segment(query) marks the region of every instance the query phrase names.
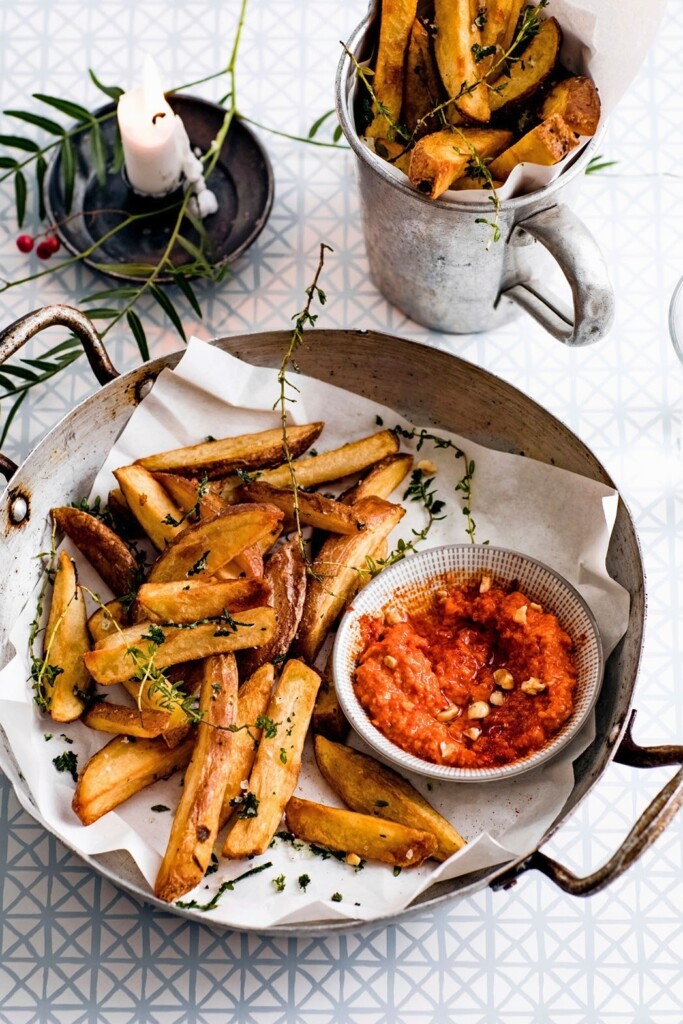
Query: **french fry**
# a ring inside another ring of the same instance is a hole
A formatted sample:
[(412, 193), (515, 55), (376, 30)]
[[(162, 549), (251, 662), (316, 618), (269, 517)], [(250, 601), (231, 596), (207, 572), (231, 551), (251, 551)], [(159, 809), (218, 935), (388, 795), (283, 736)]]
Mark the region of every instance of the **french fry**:
[(493, 114), (508, 105), (521, 103), (541, 88), (553, 72), (558, 61), (562, 38), (562, 33), (558, 22), (553, 17), (541, 22), (538, 33), (531, 40), (518, 61), (512, 64), (506, 77), (500, 80), (504, 83), (504, 88), (490, 90), (489, 101)]
[(387, 457), (376, 464), (354, 485), (342, 493), (337, 500), (346, 504), (353, 504), (361, 498), (372, 497), (388, 499), (402, 482), (411, 470), (413, 465), (413, 457), (408, 454), (400, 453)]
[(435, 130), (437, 124), (436, 115), (430, 113), (439, 104), (441, 97), (439, 78), (428, 32), (423, 23), (417, 17), (412, 24), (406, 59), (403, 101), (403, 122), (411, 136), (417, 129), (418, 135)]
[(103, 702), (97, 702), (83, 716), (82, 721), (88, 727), (94, 730), (111, 734), (150, 738), (158, 737), (167, 729), (169, 716), (168, 712), (134, 708)]
[(98, 643), (94, 649), (83, 656), (85, 666), (98, 683), (106, 685), (127, 680), (148, 667), (153, 655), (154, 668), (161, 669), (184, 662), (254, 646), (261, 646), (269, 640), (275, 628), (275, 614), (271, 607), (249, 609), (247, 622), (218, 626), (216, 622), (198, 625), (194, 628), (162, 627), (149, 622), (130, 627)]
[[(163, 716), (164, 723), (160, 734), (167, 746), (174, 747), (183, 741), (190, 730), (190, 722), (183, 703), (184, 696), (189, 695), (189, 691), (184, 685), (187, 666), (182, 664), (178, 667), (184, 670), (180, 679), (169, 678), (173, 670), (169, 671), (167, 676), (169, 685), (160, 688), (153, 678), (142, 683), (133, 679), (123, 680), (122, 685), (143, 713), (149, 712)], [(182, 694), (173, 689), (183, 683)]]
[(271, 591), (270, 585), (263, 579), (237, 579), (226, 581), (178, 581), (143, 584), (138, 592), (137, 603), (144, 618), (154, 623), (191, 623), (200, 620), (219, 616), (225, 611), (232, 613), (270, 603)]
[(465, 841), (447, 820), (440, 815), (410, 784), (394, 771), (373, 758), (340, 743), (333, 742), (325, 735), (316, 735), (315, 740), (315, 756), (321, 774), (346, 805), (352, 810), (433, 833), (439, 845), (433, 855), (437, 860), (445, 860), (464, 846)]
[(498, 52), (497, 57), (508, 52), (511, 48), (515, 39), (515, 34), (522, 9), (524, 8), (526, 0), (496, 0), (495, 6), (503, 15), (504, 22), (498, 32), (496, 40), (498, 48)]
[[(488, 0), (484, 8), (485, 18), (481, 33), (481, 45), (485, 50), (494, 45), (497, 51), (490, 57), (480, 62), (481, 72), (489, 72), (491, 68), (512, 46), (515, 31), (521, 10), (526, 0)], [(496, 68), (494, 74), (497, 80), (500, 74), (500, 69)]]
[(237, 705), (237, 723), (238, 731), (234, 733), (229, 766), (220, 815), (219, 828), (223, 827), (236, 809), (232, 801), (244, 793), (241, 782), (249, 778), (262, 732), (261, 728), (256, 726), (257, 719), (264, 714), (269, 702), (274, 680), (274, 670), (272, 664), (265, 664), (254, 673), (239, 689)]
[(51, 515), (55, 525), (70, 538), (116, 596), (128, 593), (133, 588), (139, 567), (133, 553), (125, 542), (100, 519), (77, 508), (67, 506), (51, 509)]
[(185, 767), (189, 762), (196, 737), (193, 732), (179, 745), (172, 750), (160, 739), (138, 739), (132, 744), (126, 736), (115, 737), (92, 757), (79, 777), (72, 803), (72, 808), (83, 824), (88, 826), (141, 790)]
[(312, 729), (315, 735), (319, 734), (331, 741), (343, 742), (348, 735), (349, 725), (338, 699), (331, 671), (331, 654), (323, 673), (312, 716)]
[(403, 84), (405, 56), (411, 29), (417, 11), (417, 0), (382, 0), (378, 51), (374, 76), (372, 80), (374, 93), (378, 102), (385, 110), (375, 109), (375, 116), (366, 133), (369, 138), (383, 137), (391, 134), (400, 117), (403, 98)]
[(63, 550), (59, 555), (48, 622), (44, 638), (42, 678), (40, 686), (52, 718), (59, 722), (70, 722), (81, 716), (85, 703), (85, 695), (90, 687), (90, 676), (83, 663), (83, 656), (89, 647), (85, 601), (77, 582), (74, 563)]
[(286, 818), (288, 829), (300, 839), (336, 850), (357, 855), (364, 859), (377, 860), (399, 867), (417, 866), (430, 857), (434, 856), (437, 846), (436, 837), (430, 832), (420, 830), (369, 815), (331, 807), (292, 796), (286, 807)]
[(248, 817), (239, 815), (224, 844), (223, 856), (233, 859), (259, 854), (266, 850), (278, 827), (285, 807), (297, 784), (301, 763), (301, 755), (320, 680), (319, 675), (300, 661), (290, 660), (286, 664), (268, 707), (267, 715), (277, 726), (274, 734), (264, 729), (249, 780), (249, 790), (256, 808), (256, 816)]
[(159, 583), (193, 579), (207, 579), (242, 552), (258, 540), (272, 535), (279, 530), (282, 513), (272, 506), (247, 504), (232, 506), (222, 513), (185, 528), (157, 559), (148, 576), (148, 582)]
[(493, 177), (505, 180), (516, 165), (527, 162), (548, 166), (558, 163), (564, 156), (578, 145), (580, 138), (575, 132), (571, 130), (559, 114), (553, 114), (539, 125), (526, 134), (514, 145), (507, 149), (490, 164), (489, 169)]
[(191, 760), (185, 775), (181, 798), (175, 814), (167, 847), (154, 887), (155, 896), (171, 903), (200, 883), (209, 864), (217, 833), (225, 786), (227, 782), (234, 736), (229, 729), (236, 722), (238, 679), (234, 654), (227, 654), (208, 658), (205, 662), (199, 705), (202, 718), (197, 728), (197, 737)]
[[(137, 464), (152, 472), (169, 472), (192, 477), (207, 476), (211, 479), (224, 476), (238, 468), (249, 470), (280, 464), (285, 458), (282, 435), (282, 431), (279, 427), (252, 434), (245, 434), (229, 438), (206, 442), (157, 454), (137, 460)], [(324, 425), (321, 421), (300, 426), (288, 426), (287, 431), (287, 442), (292, 457), (297, 457), (315, 442)]]
[(264, 578), (272, 594), (271, 603), (275, 611), (276, 625), (272, 637), (264, 646), (242, 652), (239, 657), (241, 675), (250, 676), (262, 665), (282, 658), (287, 652), (298, 628), (304, 605), (307, 582), (306, 566), (301, 554), (298, 537), (294, 537), (282, 545), (268, 560)]
[(591, 79), (583, 76), (574, 76), (558, 83), (548, 92), (541, 109), (541, 116), (545, 119), (556, 113), (561, 115), (570, 129), (583, 136), (593, 136), (597, 130), (600, 118), (601, 105), (597, 89)]
[(376, 154), (389, 162), (407, 175), (410, 161), (410, 150), (406, 149), (405, 145), (385, 138), (376, 138), (374, 148)]
[(118, 628), (124, 628), (126, 624), (127, 610), (119, 600), (112, 600), (99, 608), (88, 619), (88, 629), (93, 642), (96, 643), (117, 632)]
[(513, 140), (512, 132), (500, 129), (447, 128), (422, 138), (413, 149), (409, 169), (409, 179), (418, 191), (432, 199), (436, 199), (463, 175), (475, 155), (482, 159), (487, 159), (503, 151)]
[[(300, 522), (304, 525), (322, 529), (332, 533), (343, 534), (352, 534), (363, 529), (364, 525), (352, 509), (318, 493), (310, 493), (298, 490), (298, 505)], [(290, 521), (294, 521), (294, 495), (291, 488), (277, 487), (258, 481), (244, 485), (241, 491), (241, 496), (244, 500), (273, 505), (281, 510)]]
[(309, 663), (313, 663), (329, 631), (350, 597), (357, 590), (359, 573), (367, 570), (366, 559), (388, 535), (404, 515), (405, 509), (377, 498), (370, 497), (359, 500), (354, 507), (366, 525), (366, 530), (353, 536), (334, 536), (326, 540), (314, 562), (296, 643), (296, 653)]
[(457, 108), (467, 119), (484, 124), (490, 120), (490, 109), (487, 86), (481, 81), (483, 74), (475, 59), (476, 47), (481, 45), (481, 32), (473, 20), (470, 0), (435, 0), (435, 53), (438, 67), (447, 95), (453, 99)]
[[(130, 510), (154, 545), (159, 551), (163, 551), (183, 529), (186, 524), (180, 522), (182, 514), (161, 486), (144, 467), (136, 464), (119, 468), (113, 472), (120, 486)], [(177, 522), (181, 525), (171, 525)]]
[[(300, 459), (294, 463), (297, 484), (300, 488), (316, 486), (323, 483), (339, 479), (364, 470), (389, 455), (397, 453), (399, 446), (399, 441), (391, 430), (383, 430), (373, 435), (320, 454)], [(274, 469), (266, 470), (259, 474), (259, 481), (278, 487), (291, 487), (291, 476), (289, 467), (284, 465)]]

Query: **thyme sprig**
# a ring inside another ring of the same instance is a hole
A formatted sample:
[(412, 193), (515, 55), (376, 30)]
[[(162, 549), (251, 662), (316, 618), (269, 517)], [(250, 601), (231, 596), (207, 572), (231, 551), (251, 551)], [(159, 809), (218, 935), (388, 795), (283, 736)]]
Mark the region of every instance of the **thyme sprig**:
[(56, 557), (56, 525), (52, 526), (50, 551), (41, 553), (35, 557), (43, 560), (41, 583), (36, 604), (36, 613), (30, 625), (28, 643), (30, 670), (30, 677), (34, 694), (34, 701), (41, 710), (49, 710), (50, 700), (48, 694), (48, 687), (53, 685), (56, 678), (63, 670), (57, 666), (51, 665), (49, 661), (51, 641), (42, 655), (38, 655), (35, 648), (36, 642), (45, 629), (41, 624), (48, 587), (54, 583), (56, 571), (55, 567)]

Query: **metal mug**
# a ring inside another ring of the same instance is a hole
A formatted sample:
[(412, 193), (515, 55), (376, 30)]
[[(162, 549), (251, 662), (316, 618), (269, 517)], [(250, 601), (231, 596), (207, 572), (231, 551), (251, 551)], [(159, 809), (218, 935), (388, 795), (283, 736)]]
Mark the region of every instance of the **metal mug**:
[[(490, 227), (476, 219), (491, 221), (493, 210), (490, 200), (479, 202), (429, 200), (398, 178), (360, 142), (354, 121), (351, 96), (355, 67), (346, 51), (340, 61), (336, 81), (336, 107), (342, 129), (357, 158), (361, 212), (371, 277), (384, 296), (411, 319), (427, 327), (447, 333), (483, 332), (509, 322), (523, 308), (552, 335), (571, 347), (595, 343), (607, 334), (614, 317), (614, 296), (605, 261), (595, 240), (580, 220), (561, 202), (595, 153), (600, 137), (596, 136), (556, 180), (533, 193), (501, 201), (499, 211), (500, 241), (487, 245)], [(571, 287), (573, 311), (542, 283), (543, 267), (550, 264), (544, 249), (556, 261)], [(375, 20), (371, 12), (350, 37), (346, 48), (360, 61), (366, 58), (367, 38)]]

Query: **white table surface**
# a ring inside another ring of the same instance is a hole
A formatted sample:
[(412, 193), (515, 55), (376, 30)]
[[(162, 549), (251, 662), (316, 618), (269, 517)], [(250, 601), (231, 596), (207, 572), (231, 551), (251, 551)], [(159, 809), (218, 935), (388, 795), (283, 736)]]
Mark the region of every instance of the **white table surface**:
[[(502, 1021), (573, 1024), (679, 1024), (683, 1017), (683, 816), (679, 816), (642, 859), (606, 891), (584, 901), (565, 896), (545, 878), (530, 872), (508, 893), (485, 892), (396, 924), (320, 939), (282, 939), (212, 931), (140, 904), (88, 870), (23, 812), (5, 779), (0, 782), (0, 882), (1, 892), (0, 1021), (108, 1024), (375, 1022), (495, 1024)], [(616, 323), (608, 339), (588, 350), (568, 351), (525, 317), (487, 336), (448, 337), (425, 331), (388, 306), (369, 281), (350, 154), (313, 148), (263, 134), (275, 167), (276, 195), (272, 217), (257, 243), (220, 288), (203, 287), (204, 322), (186, 310), (186, 326), (205, 337), (287, 327), (312, 273), (321, 239), (335, 247), (323, 280), (329, 299), (320, 326), (377, 328), (443, 348), (491, 370), (544, 404), (589, 444), (614, 477), (637, 522), (648, 574), (649, 612), (642, 667), (636, 693), (638, 743), (683, 741), (683, 645), (679, 631), (683, 594), (683, 487), (680, 439), (682, 368), (675, 362), (667, 336), (667, 302), (683, 265), (683, 3), (673, 0), (655, 46), (610, 123), (603, 152), (618, 165), (585, 181), (575, 209), (599, 240), (610, 265), (617, 301)], [(106, 82), (133, 84), (145, 50), (156, 56), (168, 85), (189, 81), (226, 64), (238, 0), (112, 0), (0, 1), (0, 107), (32, 109), (31, 93), (41, 91), (99, 106), (100, 97), (85, 79), (88, 65)], [(281, 130), (304, 135), (316, 117), (331, 107), (339, 45), (365, 12), (362, 0), (340, 4), (331, 0), (251, 0), (239, 63), (238, 88), (242, 112)], [(594, 869), (608, 857), (673, 769), (642, 772), (612, 765), (592, 794), (545, 849), (578, 873)], [(13, 427), (5, 452), (18, 460), (78, 400), (95, 389), (84, 361), (28, 398)], [(97, 284), (91, 271), (81, 269), (0, 294), (0, 324), (51, 301), (77, 301)], [(3, 276), (16, 278), (30, 262), (15, 249), (14, 199), (5, 185), (0, 190), (0, 251)], [(142, 307), (154, 355), (175, 351), (179, 343), (154, 306)], [(130, 336), (121, 328), (110, 346), (114, 363), (123, 371), (140, 359)], [(214, 99), (226, 90), (221, 82), (195, 91)]]

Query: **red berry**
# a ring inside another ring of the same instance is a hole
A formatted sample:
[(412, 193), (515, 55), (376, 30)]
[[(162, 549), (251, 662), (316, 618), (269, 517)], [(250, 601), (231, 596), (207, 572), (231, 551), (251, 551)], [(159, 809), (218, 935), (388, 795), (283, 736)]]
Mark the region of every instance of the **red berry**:
[(32, 251), (34, 245), (34, 241), (32, 237), (26, 234), (23, 234), (17, 237), (16, 243), (19, 250), (23, 253), (28, 253)]
[(56, 235), (48, 235), (45, 240), (45, 242), (50, 248), (51, 253), (55, 253), (59, 251), (60, 245), (59, 240)]
[(53, 249), (46, 240), (41, 242), (40, 242), (36, 249), (36, 253), (39, 258), (45, 260), (50, 258), (53, 254)]

